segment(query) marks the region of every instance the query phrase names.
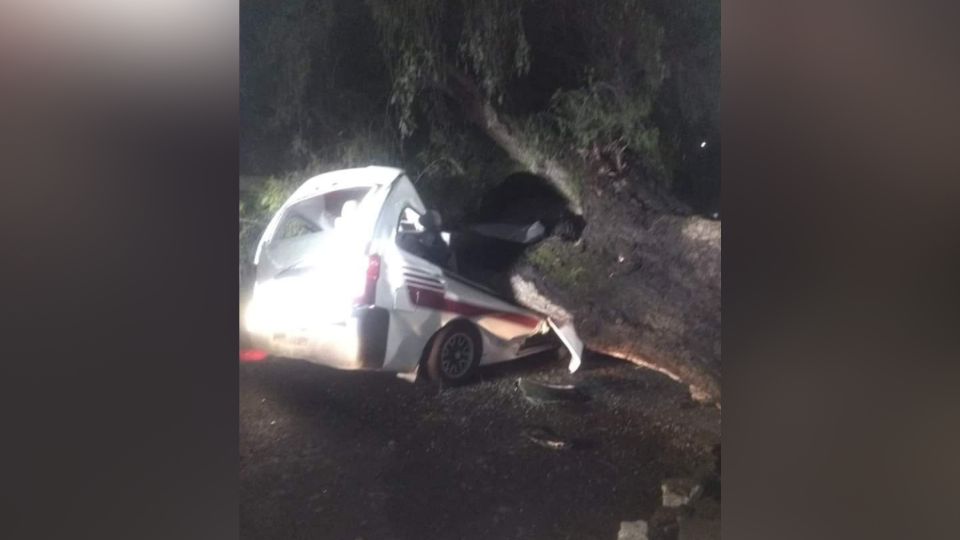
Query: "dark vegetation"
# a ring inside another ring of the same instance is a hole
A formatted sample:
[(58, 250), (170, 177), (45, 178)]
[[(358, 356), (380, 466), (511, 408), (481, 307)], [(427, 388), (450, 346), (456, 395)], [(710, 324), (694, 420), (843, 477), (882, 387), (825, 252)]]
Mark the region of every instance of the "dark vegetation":
[(309, 176), (334, 169), (373, 164), (399, 166), (407, 171), (428, 203), (441, 211), (446, 225), (455, 228), (480, 219), (515, 220), (542, 219), (552, 236), (527, 252), (509, 254), (510, 274), (528, 279), (546, 296), (572, 313), (588, 345), (610, 354), (661, 366), (687, 381), (703, 395), (719, 399), (720, 355), (719, 92), (719, 0), (289, 0), (284, 2), (244, 0), (241, 5), (241, 173), (240, 224), (241, 257), (246, 262), (267, 218), (288, 193)]

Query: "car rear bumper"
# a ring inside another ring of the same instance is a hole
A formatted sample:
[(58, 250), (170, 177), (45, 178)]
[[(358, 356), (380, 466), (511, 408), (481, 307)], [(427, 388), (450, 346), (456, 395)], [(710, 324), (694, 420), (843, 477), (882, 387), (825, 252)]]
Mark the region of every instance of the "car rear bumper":
[(271, 328), (268, 322), (260, 328), (248, 329), (255, 345), (276, 356), (302, 359), (322, 365), (344, 370), (371, 369), (383, 368), (389, 323), (389, 312), (382, 307), (356, 308), (351, 315), (342, 321), (323, 323), (293, 328)]

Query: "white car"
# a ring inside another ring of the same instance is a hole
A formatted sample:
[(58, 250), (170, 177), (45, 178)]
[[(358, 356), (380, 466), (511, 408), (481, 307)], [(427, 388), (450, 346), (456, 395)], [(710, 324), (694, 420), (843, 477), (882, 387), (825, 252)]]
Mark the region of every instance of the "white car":
[(569, 350), (571, 372), (579, 366), (582, 347), (571, 326), (560, 328), (546, 316), (520, 305), (454, 273), (449, 250), (450, 235), (439, 230), (439, 217), (425, 207), (409, 178), (400, 170), (383, 166), (334, 171), (307, 180), (282, 206), (265, 229), (253, 259), (257, 269), (254, 290), (245, 315), (245, 325), (255, 345), (271, 354), (301, 359), (341, 369), (373, 369), (391, 371), (412, 380), (423, 366), (433, 379), (454, 384), (468, 380), (481, 365), (511, 360), (562, 346)]

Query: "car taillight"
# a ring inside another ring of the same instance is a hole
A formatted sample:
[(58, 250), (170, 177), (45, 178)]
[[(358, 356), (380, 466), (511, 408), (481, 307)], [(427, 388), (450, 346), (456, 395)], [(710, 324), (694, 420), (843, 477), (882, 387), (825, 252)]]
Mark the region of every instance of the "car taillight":
[(374, 305), (376, 298), (376, 290), (377, 282), (380, 276), (381, 258), (377, 254), (369, 256), (368, 261), (364, 291), (362, 296), (356, 300), (359, 305)]

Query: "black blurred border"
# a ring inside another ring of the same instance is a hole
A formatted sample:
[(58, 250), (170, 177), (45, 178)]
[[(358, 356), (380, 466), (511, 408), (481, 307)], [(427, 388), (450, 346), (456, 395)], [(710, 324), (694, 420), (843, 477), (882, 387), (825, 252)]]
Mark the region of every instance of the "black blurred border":
[(724, 419), (723, 534), (728, 538), (944, 538), (957, 536), (952, 521), (960, 451), (956, 299), (960, 237), (960, 170), (956, 143), (960, 66), (953, 22), (959, 19), (956, 3), (824, 2), (759, 2), (728, 0), (723, 3), (722, 85), (724, 230), (723, 265)]
[(179, 2), (142, 4), (84, 2), (50, 5), (23, 2), (0, 7), (0, 101), (3, 190), (0, 217), (4, 237), (2, 320), (4, 347), (1, 401), (3, 462), (0, 536), (7, 538), (235, 538), (238, 534), (237, 199), (237, 25), (237, 5)]

